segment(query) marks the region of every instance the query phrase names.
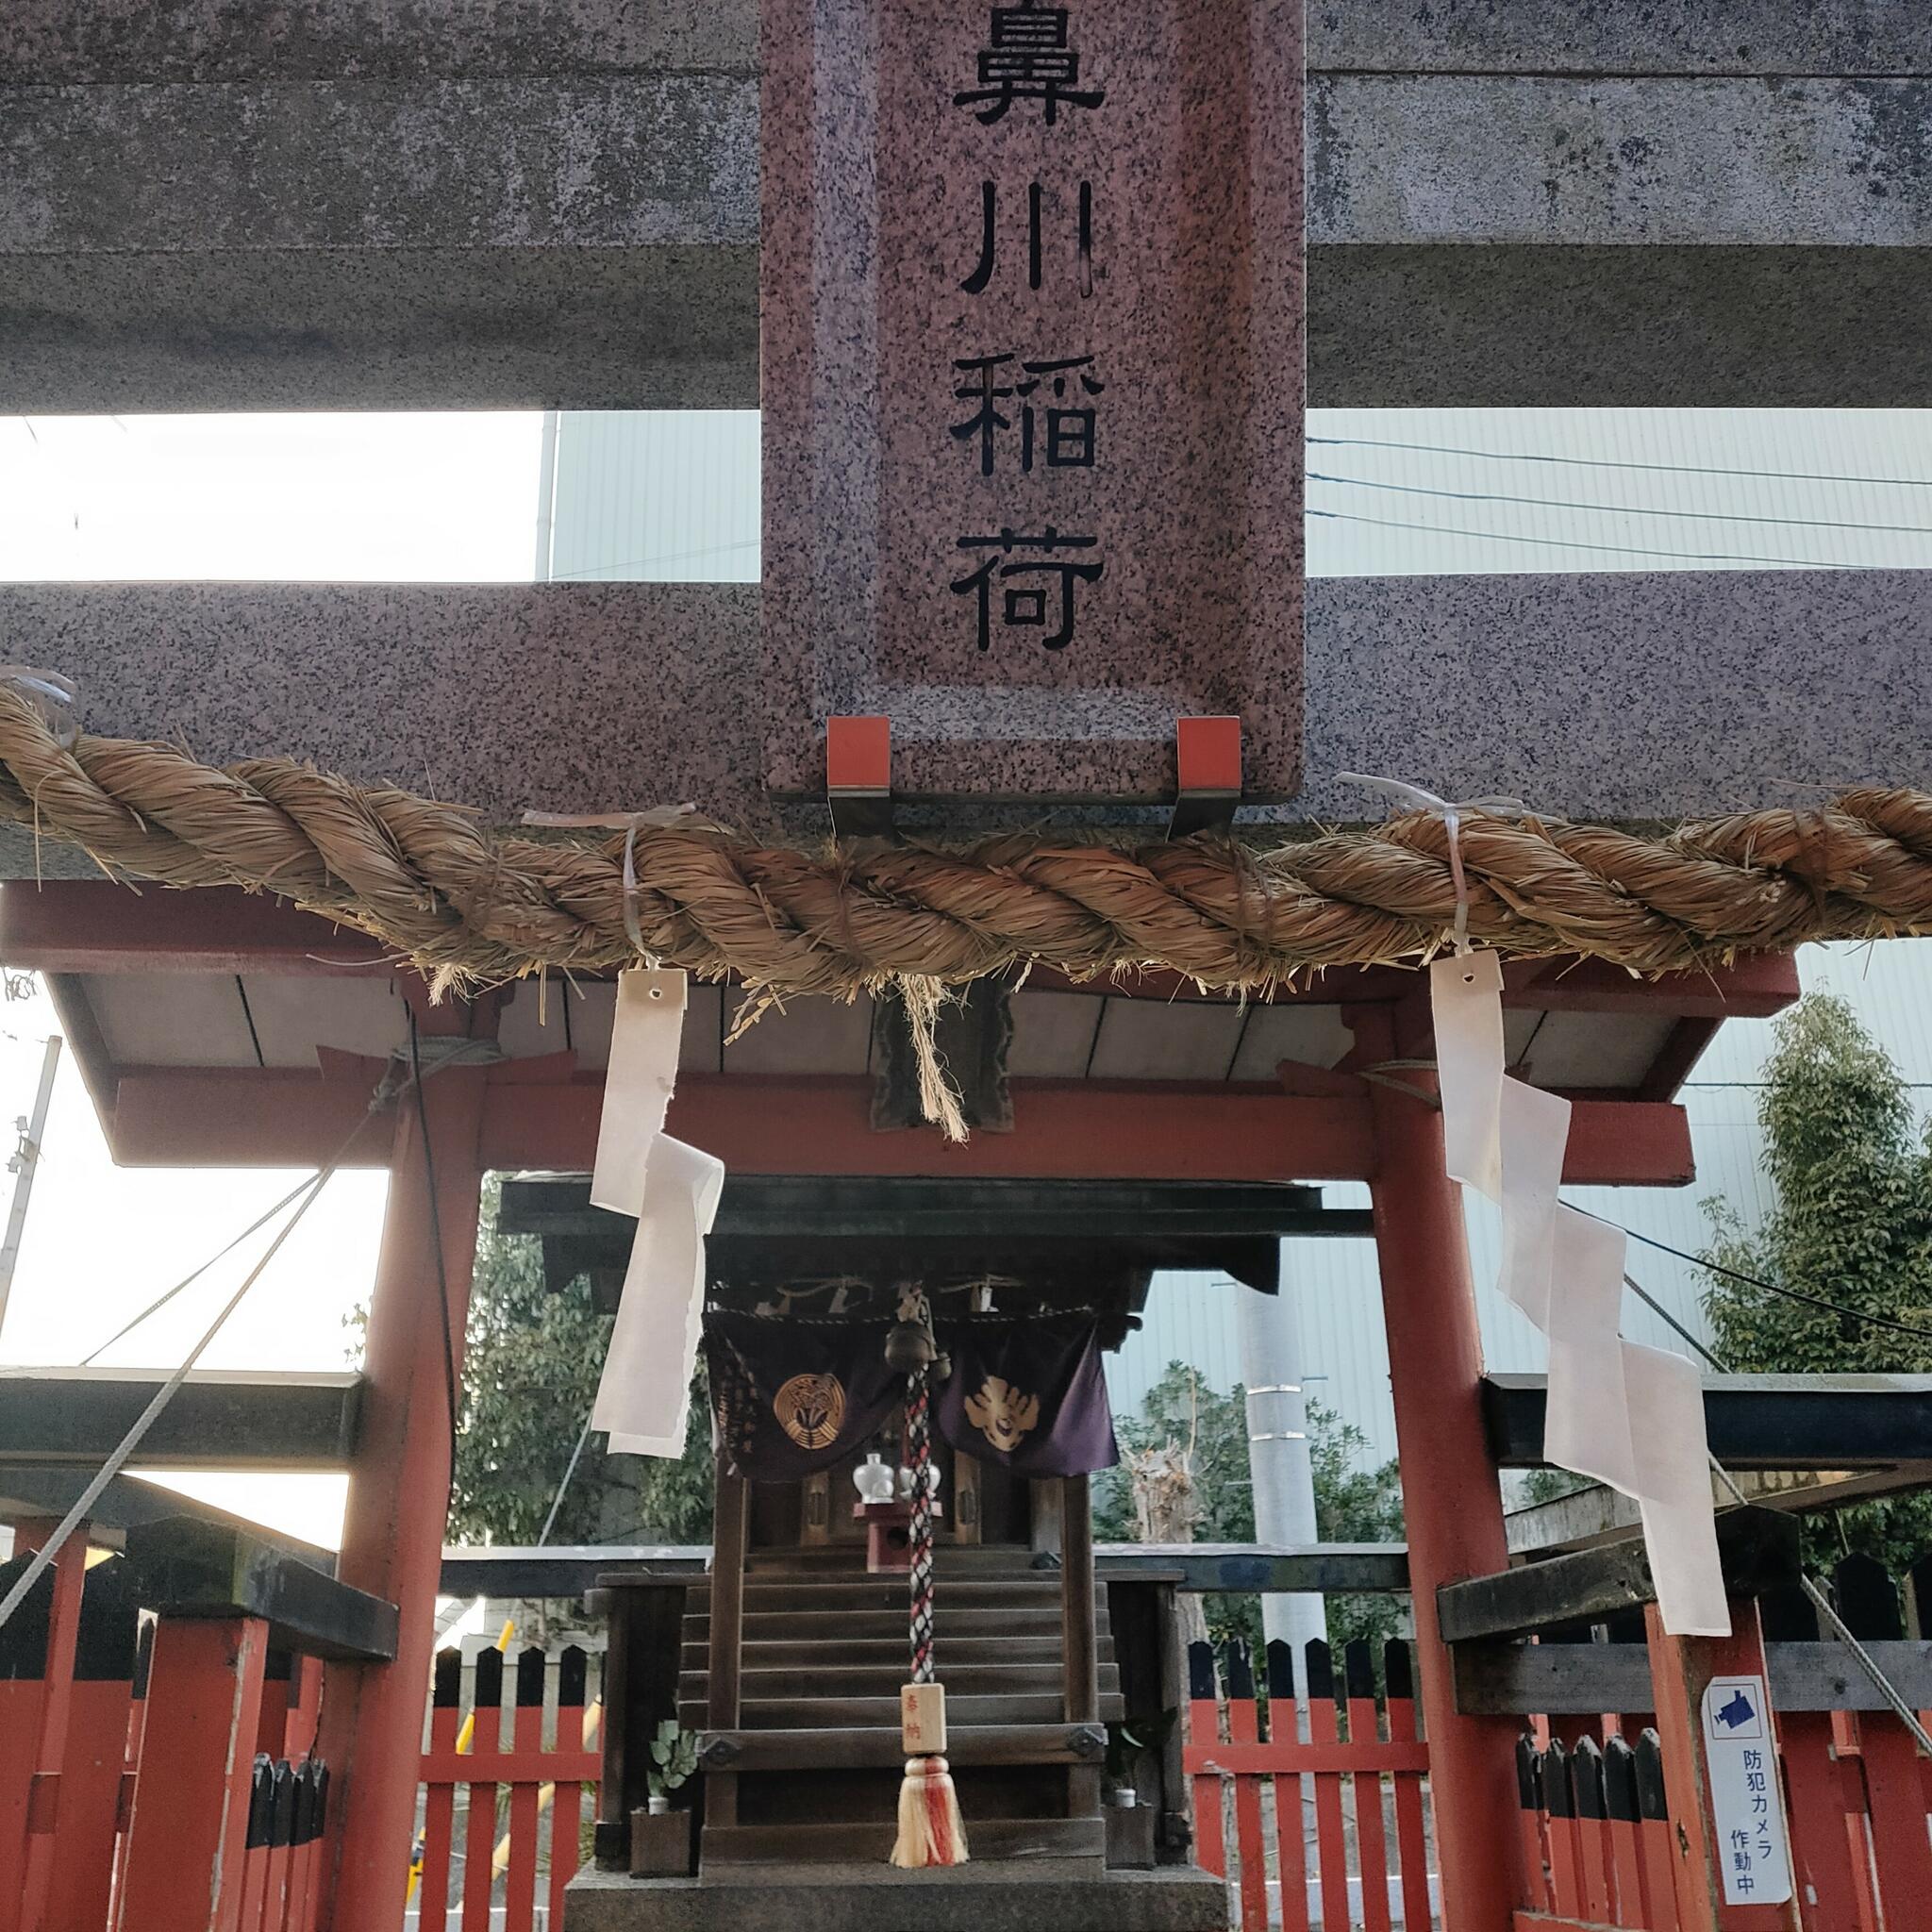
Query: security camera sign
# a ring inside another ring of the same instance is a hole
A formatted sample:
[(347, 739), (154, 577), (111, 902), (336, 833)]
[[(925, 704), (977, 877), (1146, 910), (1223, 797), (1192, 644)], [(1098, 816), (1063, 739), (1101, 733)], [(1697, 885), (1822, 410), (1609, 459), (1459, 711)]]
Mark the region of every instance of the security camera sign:
[(1790, 1846), (1764, 1679), (1758, 1676), (1712, 1678), (1704, 1693), (1702, 1715), (1713, 1822), (1723, 1874), (1724, 1895), (1726, 1904), (1780, 1904), (1792, 1897)]

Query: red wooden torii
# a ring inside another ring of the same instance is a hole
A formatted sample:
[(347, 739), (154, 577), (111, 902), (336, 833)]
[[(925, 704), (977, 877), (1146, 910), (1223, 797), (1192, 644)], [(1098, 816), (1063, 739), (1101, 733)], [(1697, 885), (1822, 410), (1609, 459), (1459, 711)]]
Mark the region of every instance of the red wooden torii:
[[(370, 1315), (365, 1393), (338, 1574), (401, 1607), (402, 1643), (392, 1665), (331, 1665), (324, 1745), (343, 1794), (335, 1821), (333, 1924), (341, 1929), (386, 1924), (408, 1859), (448, 1476), (442, 1323), (432, 1230), (440, 1230), (450, 1327), (460, 1349), (482, 1176), (492, 1168), (587, 1169), (593, 1152), (603, 1079), (575, 1050), (550, 1051), (528, 1024), (529, 986), (440, 1003), (365, 939), (264, 900), (226, 891), (131, 894), (113, 885), (72, 882), (0, 889), (0, 956), (48, 975), (117, 1159), (139, 1165), (293, 1165), (321, 1161), (354, 1128), (405, 1003), (423, 1039), (506, 1037), (513, 1011), (525, 1052), (441, 1073), (423, 1091), (435, 1158), (432, 1194), (414, 1106), (370, 1119), (347, 1159), (390, 1170), (389, 1201)], [(1273, 1004), (1336, 1009), (1353, 1043), (1328, 1066), (1284, 1060), (1274, 1079), (1012, 1077), (1013, 1130), (949, 1146), (934, 1131), (874, 1132), (864, 1072), (689, 1072), (680, 1079), (669, 1129), (744, 1174), (1365, 1181), (1371, 1189), (1408, 1524), (1410, 1571), (1446, 1924), (1503, 1925), (1520, 1898), (1513, 1720), (1459, 1715), (1434, 1616), (1437, 1586), (1507, 1567), (1500, 1491), (1479, 1409), (1480, 1347), (1458, 1191), (1446, 1177), (1431, 1087), (1427, 989), (1414, 973), (1377, 969), (1334, 974)], [(1607, 1024), (1575, 1027), (1563, 1086), (1576, 1103), (1565, 1178), (1578, 1184), (1683, 1186), (1695, 1173), (1677, 1086), (1724, 1017), (1774, 1013), (1797, 996), (1791, 960), (1759, 957), (1708, 974), (1643, 982), (1592, 963), (1523, 962), (1507, 969), (1507, 1007)], [(225, 980), (246, 987), (299, 981), (316, 1005), (308, 1065), (189, 1027), (154, 1045), (174, 991)], [(1035, 991), (1174, 1008), (1189, 991), (1161, 980), (1078, 992), (1034, 974)], [(326, 1036), (359, 1012), (352, 1049)]]

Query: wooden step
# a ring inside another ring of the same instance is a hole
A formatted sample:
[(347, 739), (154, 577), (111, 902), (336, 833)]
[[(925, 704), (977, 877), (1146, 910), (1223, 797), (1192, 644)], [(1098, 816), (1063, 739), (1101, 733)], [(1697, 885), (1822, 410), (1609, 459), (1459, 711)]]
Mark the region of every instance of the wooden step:
[[(858, 1729), (889, 1727), (897, 1736), (901, 1719), (901, 1701), (896, 1693), (882, 1696), (742, 1698), (741, 1729)], [(985, 1726), (1043, 1724), (1061, 1719), (1064, 1706), (1060, 1691), (1036, 1693), (947, 1696), (948, 1724)], [(680, 1698), (679, 1722), (693, 1731), (707, 1728), (708, 1713), (703, 1702)], [(1100, 1698), (1100, 1722), (1119, 1720), (1125, 1714), (1118, 1692)]]
[[(909, 1589), (905, 1573), (877, 1575), (833, 1576), (816, 1579), (747, 1577), (742, 1591), (745, 1611), (786, 1609), (837, 1609), (904, 1605)], [(1056, 1606), (1062, 1600), (1058, 1580), (1052, 1576), (937, 1578), (936, 1592), (964, 1607), (996, 1608)], [(688, 1609), (708, 1609), (709, 1587), (693, 1584), (686, 1596)]]
[[(897, 1667), (906, 1662), (908, 1637), (903, 1629), (893, 1636), (855, 1641), (845, 1637), (821, 1640), (760, 1639), (744, 1642), (742, 1669), (808, 1670), (821, 1665)], [(950, 1637), (943, 1651), (947, 1662), (959, 1665), (1059, 1663), (1063, 1653), (1058, 1630), (1042, 1636)], [(684, 1672), (702, 1672), (708, 1667), (708, 1642), (686, 1640), (681, 1646), (680, 1666)], [(1111, 1634), (1101, 1634), (1095, 1646), (1102, 1664), (1114, 1660)]]
[[(903, 1602), (892, 1608), (837, 1611), (747, 1613), (742, 1623), (743, 1642), (824, 1641), (842, 1642), (897, 1638), (906, 1641), (908, 1611)], [(935, 1607), (935, 1628), (937, 1640), (1003, 1637), (1060, 1639), (1061, 1620), (1058, 1607), (1038, 1610), (983, 1610), (952, 1607), (941, 1601)], [(708, 1620), (687, 1618), (681, 1633), (682, 1643), (706, 1642), (708, 1636)]]
[[(796, 1695), (801, 1688), (816, 1694), (854, 1697), (896, 1696), (908, 1674), (908, 1665), (903, 1647), (894, 1660), (867, 1664), (849, 1664), (836, 1651), (804, 1668), (763, 1668), (748, 1655), (741, 1676), (741, 1694), (747, 1701)], [(1063, 1670), (1058, 1659), (1028, 1664), (1008, 1661), (967, 1663), (943, 1651), (938, 1661), (951, 1699), (963, 1695), (1059, 1694), (1063, 1688)], [(682, 1673), (679, 1690), (681, 1701), (702, 1702), (708, 1683), (708, 1670), (702, 1664)], [(1109, 1661), (1098, 1667), (1099, 1688), (1104, 1694), (1119, 1691), (1118, 1667)]]
[[(895, 1820), (866, 1823), (707, 1826), (701, 1836), (701, 1861), (708, 1868), (714, 1864), (820, 1864), (839, 1861), (882, 1866), (889, 1857), (895, 1835)], [(970, 1857), (974, 1862), (1051, 1857), (1105, 1859), (1105, 1822), (1097, 1818), (965, 1821)]]

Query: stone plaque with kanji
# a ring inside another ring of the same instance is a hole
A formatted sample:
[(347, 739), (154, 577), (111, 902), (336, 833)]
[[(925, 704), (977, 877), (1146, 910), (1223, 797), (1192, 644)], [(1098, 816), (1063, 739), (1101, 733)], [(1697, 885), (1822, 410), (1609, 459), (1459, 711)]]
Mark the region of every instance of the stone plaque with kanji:
[(968, 5), (962, 0), (764, 0), (762, 88), (765, 746), (768, 788), (786, 795), (823, 788), (825, 717), (883, 712), (891, 720), (897, 789), (930, 796), (1149, 799), (1172, 791), (1175, 719), (1230, 712), (1242, 718), (1247, 796), (1290, 796), (1300, 780), (1302, 543), (1302, 48), (1298, 0), (1072, 0), (1058, 7)]

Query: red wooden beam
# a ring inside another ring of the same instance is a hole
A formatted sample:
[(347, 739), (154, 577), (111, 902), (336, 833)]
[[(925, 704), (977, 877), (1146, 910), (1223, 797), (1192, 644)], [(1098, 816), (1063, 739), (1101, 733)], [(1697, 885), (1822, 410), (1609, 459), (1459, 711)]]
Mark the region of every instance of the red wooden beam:
[[(871, 1126), (872, 1082), (865, 1076), (756, 1076), (686, 1074), (678, 1085), (668, 1131), (720, 1157), (733, 1173), (841, 1175), (1323, 1181), (1367, 1178), (1373, 1171), (1373, 1141), (1366, 1098), (1292, 1096), (1266, 1087), (1171, 1082), (1014, 1081), (1015, 1123), (1012, 1133), (978, 1133), (956, 1147), (929, 1129), (879, 1133)], [(324, 1160), (355, 1127), (370, 1097), (366, 1083), (295, 1071), (136, 1069), (120, 1075), (108, 1134), (115, 1159), (127, 1166), (303, 1166)], [(481, 1154), (488, 1168), (587, 1171), (593, 1161), (603, 1087), (595, 1075), (536, 1085), (499, 1077), (487, 1089)], [(1564, 1179), (1574, 1185), (1682, 1185), (1694, 1177), (1688, 1120), (1680, 1107), (1659, 1102), (1582, 1101), (1575, 1104)], [(345, 1165), (386, 1165), (392, 1129), (375, 1118), (353, 1143)]]
[(1702, 972), (1670, 973), (1646, 980), (1603, 959), (1547, 959), (1506, 962), (1503, 1004), (1507, 1008), (1559, 1011), (1658, 1013), (1663, 1011), (1711, 1018), (1773, 1016), (1795, 1002), (1801, 991), (1794, 957), (1787, 954), (1749, 955)]
[(315, 1167), (325, 1161), (361, 1123), (342, 1164), (353, 1168), (389, 1165), (394, 1128), (389, 1117), (368, 1115), (369, 1087), (298, 1070), (147, 1069), (124, 1072), (114, 1084), (112, 1111), (103, 1121), (117, 1165), (180, 1167)]
[(0, 885), (0, 958), (15, 970), (75, 974), (204, 972), (303, 974), (339, 973), (346, 968), (389, 971), (390, 955), (365, 934), (299, 910), (278, 899), (228, 888), (173, 890), (152, 886), (141, 892), (103, 881), (14, 881)]
[(1574, 1102), (1562, 1178), (1567, 1185), (1628, 1186), (1684, 1186), (1697, 1178), (1689, 1121), (1683, 1107), (1668, 1101), (1579, 1100)]

